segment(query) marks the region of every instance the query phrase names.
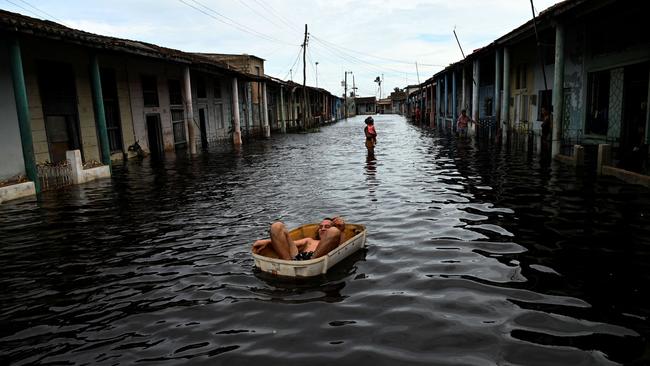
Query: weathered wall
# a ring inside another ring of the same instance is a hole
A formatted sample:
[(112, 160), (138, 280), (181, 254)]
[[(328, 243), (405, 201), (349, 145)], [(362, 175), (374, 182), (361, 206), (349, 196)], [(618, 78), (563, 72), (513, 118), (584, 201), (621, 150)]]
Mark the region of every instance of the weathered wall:
[(0, 39), (0, 141), (0, 180), (4, 180), (19, 175), (25, 175), (24, 163), (15, 99), (13, 91), (12, 76), (10, 70), (8, 47), (6, 42)]
[[(212, 75), (196, 72), (192, 72), (194, 116), (198, 124), (200, 120), (199, 109), (205, 109), (207, 139), (209, 143), (225, 140), (230, 138), (232, 93), (232, 78), (221, 75)], [(196, 82), (199, 77), (203, 79), (206, 86), (206, 98), (197, 98), (196, 87)], [(220, 91), (220, 97), (216, 91), (217, 87)]]
[(584, 133), (585, 107), (587, 79), (583, 65), (585, 54), (585, 30), (583, 24), (568, 25), (568, 23), (565, 27), (565, 46), (564, 51), (565, 55), (564, 72), (564, 98), (563, 123), (564, 135), (571, 138), (578, 130)]
[[(126, 73), (129, 87), (130, 103), (130, 109), (132, 113), (133, 129), (135, 133), (135, 139), (139, 141), (140, 146), (146, 151), (150, 151), (146, 122), (146, 115), (151, 114), (159, 114), (163, 138), (163, 146), (166, 151), (173, 151), (175, 149), (170, 109), (170, 104), (168, 84), (168, 79), (179, 80), (181, 83), (181, 90), (183, 81), (183, 65), (168, 64), (154, 60), (135, 58), (130, 58), (127, 60)], [(145, 107), (143, 94), (141, 76), (148, 75), (156, 77), (158, 96), (158, 107)], [(198, 115), (198, 111), (194, 111), (196, 119)], [(189, 136), (186, 129), (186, 138)]]
[(114, 70), (117, 86), (117, 92), (119, 112), (119, 116), (121, 125), (122, 139), (123, 144), (122, 149), (122, 153), (113, 153), (111, 157), (114, 160), (123, 158), (124, 152), (130, 157), (135, 156), (134, 152), (128, 153), (128, 147), (135, 142), (135, 135), (132, 114), (130, 99), (130, 92), (128, 75), (127, 70), (127, 62), (124, 56), (108, 55), (99, 55), (98, 60), (100, 68), (109, 68)]
[(610, 86), (607, 135), (586, 135), (587, 140), (595, 142), (620, 138), (624, 98), (623, 88), (625, 77), (625, 66), (636, 64), (650, 60), (650, 35), (647, 31), (647, 15), (634, 7), (624, 6), (611, 6), (599, 10), (577, 24), (567, 27), (566, 48), (565, 88), (569, 88), (569, 95), (564, 99), (569, 101), (568, 116), (571, 128), (585, 129), (587, 106), (588, 74), (606, 70), (610, 76)]
[(85, 161), (93, 160), (100, 161), (100, 156), (89, 75), (90, 51), (71, 45), (38, 40), (28, 39), (21, 41), (21, 48), (23, 55), (23, 65), (28, 98), (35, 155), (36, 161), (40, 163), (51, 160), (49, 152), (44, 120), (43, 107), (40, 94), (36, 64), (38, 60), (52, 61), (64, 63), (71, 65), (74, 73), (77, 98), (77, 114), (80, 131), (81, 144)]

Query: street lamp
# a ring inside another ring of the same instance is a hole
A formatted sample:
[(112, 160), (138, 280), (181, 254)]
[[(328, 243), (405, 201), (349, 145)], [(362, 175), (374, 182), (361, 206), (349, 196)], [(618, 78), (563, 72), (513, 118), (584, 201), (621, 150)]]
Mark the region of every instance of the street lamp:
[(318, 87), (318, 66), (319, 62), (317, 60), (315, 63), (315, 68), (316, 84), (317, 89)]

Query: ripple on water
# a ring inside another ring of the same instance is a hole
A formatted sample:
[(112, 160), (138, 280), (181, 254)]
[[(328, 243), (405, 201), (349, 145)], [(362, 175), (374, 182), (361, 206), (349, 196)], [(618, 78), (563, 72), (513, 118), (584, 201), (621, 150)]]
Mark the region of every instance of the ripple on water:
[[(13, 364), (63, 363), (78, 364), (276, 364), (475, 365), (498, 364), (553, 365), (606, 365), (649, 361), (645, 351), (650, 331), (644, 320), (650, 316), (646, 303), (650, 239), (649, 191), (608, 180), (587, 179), (561, 166), (544, 167), (517, 149), (499, 149), (412, 126), (399, 116), (377, 115), (379, 142), (375, 157), (367, 157), (362, 138), (363, 119), (359, 117), (321, 128), (321, 133), (274, 135), (269, 140), (249, 141), (239, 150), (218, 146), (197, 157), (170, 154), (158, 162), (148, 159), (114, 165), (112, 180), (91, 183), (0, 206), (0, 284), (4, 290), (0, 295), (0, 361)], [(326, 275), (310, 280), (278, 279), (255, 270), (249, 252), (253, 240), (266, 236), (269, 223), (281, 219), (291, 227), (337, 214), (368, 226), (367, 246), (331, 269)]]

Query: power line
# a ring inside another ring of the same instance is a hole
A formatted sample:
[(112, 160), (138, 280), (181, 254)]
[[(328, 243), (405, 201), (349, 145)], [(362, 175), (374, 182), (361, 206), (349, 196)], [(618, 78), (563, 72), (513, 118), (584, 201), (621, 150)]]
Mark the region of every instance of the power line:
[(190, 0), (210, 12), (224, 19), (218, 18), (195, 6), (183, 0), (177, 0), (180, 2), (187, 6), (188, 6), (222, 23), (236, 28), (244, 32), (260, 38), (262, 38), (268, 41), (292, 45), (294, 44), (277, 39), (256, 31), (254, 29), (247, 27), (224, 15), (207, 6), (196, 0)]
[[(320, 43), (324, 48), (335, 56), (340, 58), (348, 62), (359, 65), (363, 64), (373, 69), (373, 72), (383, 72), (391, 74), (397, 74), (402, 75), (406, 72), (399, 70), (397, 70), (383, 66), (374, 64), (372, 63), (354, 56), (346, 53), (345, 52), (328, 45), (315, 37), (313, 39)], [(412, 72), (408, 72), (406, 73), (415, 74)]]
[[(314, 73), (315, 76), (317, 71), (318, 70), (316, 70), (313, 59), (311, 55), (311, 48), (307, 48), (307, 56), (309, 60), (311, 67), (312, 65), (312, 70)], [(317, 79), (314, 80), (316, 80), (316, 84), (317, 83)], [(316, 78), (316, 76), (314, 77)]]
[(39, 14), (25, 7), (10, 0), (5, 0), (9, 3), (29, 13), (38, 18), (43, 18), (47, 19), (50, 18), (55, 20), (65, 26), (69, 27), (68, 25), (63, 22), (63, 21), (52, 15), (23, 0), (18, 0), (42, 14)]
[(9, 0), (5, 0), (9, 3), (35, 16), (36, 17), (41, 17), (38, 14), (24, 7)]
[(300, 57), (302, 50), (303, 46), (302, 44), (299, 48), (298, 53), (293, 63), (290, 67), (289, 70), (283, 79), (285, 79), (286, 80), (290, 73), (293, 69), (298, 61)]
[[(404, 74), (404, 71), (391, 68), (382, 65), (378, 65), (365, 60), (361, 59), (342, 50), (337, 46), (329, 42), (325, 43), (322, 39), (318, 39), (315, 36), (314, 39), (324, 45), (328, 49), (330, 48), (338, 53), (338, 57), (340, 57), (349, 62), (352, 62), (358, 64), (365, 64), (375, 69), (375, 72), (385, 72), (396, 73), (400, 75)], [(414, 74), (413, 72), (409, 72), (410, 74)]]
[[(21, 2), (34, 9), (42, 14), (46, 15), (46, 16), (55, 20), (62, 24), (67, 26), (63, 21), (56, 17), (48, 13), (33, 5), (28, 2), (23, 0), (18, 0)], [(8, 0), (6, 0), (9, 2), (12, 2)], [(16, 4), (14, 3), (14, 5), (18, 5)]]
[(270, 5), (258, 0), (254, 0), (257, 4), (269, 11), (270, 14), (274, 16), (287, 26), (294, 31), (301, 31), (300, 28), (290, 23), (290, 21), (277, 11)]
[(238, 0), (240, 4), (241, 4), (259, 16), (264, 19), (268, 22), (272, 24), (277, 27), (281, 27), (279, 25), (271, 20), (262, 13), (259, 12), (259, 11), (245, 3), (244, 1), (240, 0)]
[[(373, 55), (365, 52), (361, 52), (338, 45), (315, 36), (312, 38), (317, 39), (324, 43), (332, 46), (346, 51), (355, 53), (378, 59), (392, 62), (405, 64), (412, 65), (414, 61), (408, 61), (389, 58)], [(437, 67), (444, 67), (447, 65), (427, 64), (423, 63), (419, 63), (419, 65), (423, 65)]]

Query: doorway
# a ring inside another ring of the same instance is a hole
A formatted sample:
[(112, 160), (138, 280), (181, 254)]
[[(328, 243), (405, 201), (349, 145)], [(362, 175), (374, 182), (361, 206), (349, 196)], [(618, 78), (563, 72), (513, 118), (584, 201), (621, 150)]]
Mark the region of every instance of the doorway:
[(645, 143), (645, 130), (647, 123), (646, 119), (647, 113), (648, 87), (650, 67), (650, 63), (643, 63), (625, 67), (624, 71), (623, 102), (620, 151), (621, 162), (622, 168), (634, 171), (639, 171), (644, 164), (647, 156), (647, 146)]
[(157, 157), (162, 157), (164, 150), (163, 145), (162, 132), (159, 114), (146, 114), (146, 121), (148, 140), (149, 149), (152, 156)]
[(200, 132), (201, 136), (201, 142), (203, 150), (208, 148), (207, 128), (206, 113), (206, 112), (205, 108), (200, 108), (199, 111)]
[(63, 63), (41, 61), (37, 63), (38, 73), (38, 80), (41, 97), (48, 146), (51, 162), (58, 163), (66, 160), (66, 151), (79, 149), (83, 155), (77, 112), (77, 100), (75, 82), (75, 76), (71, 65)]

